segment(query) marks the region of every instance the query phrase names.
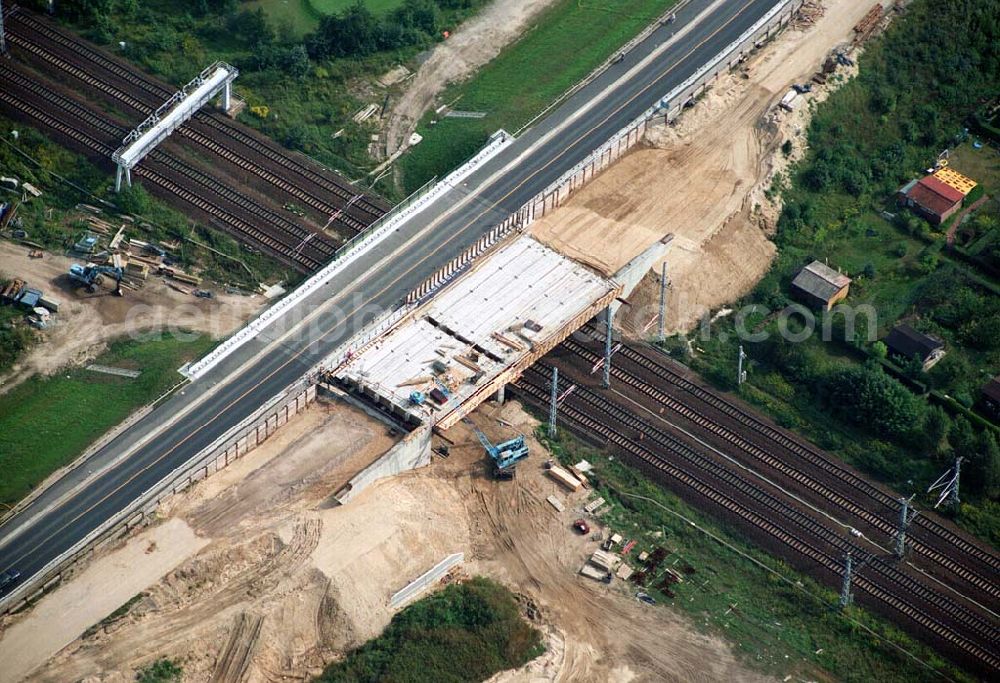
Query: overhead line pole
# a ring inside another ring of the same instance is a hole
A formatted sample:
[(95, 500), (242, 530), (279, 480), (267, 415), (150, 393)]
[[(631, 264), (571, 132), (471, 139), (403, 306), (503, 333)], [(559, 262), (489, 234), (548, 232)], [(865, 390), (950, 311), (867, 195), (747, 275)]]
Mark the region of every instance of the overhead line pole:
[(842, 608), (849, 606), (853, 601), (853, 595), (851, 590), (853, 577), (852, 574), (852, 557), (848, 551), (845, 558), (845, 562), (842, 587), (838, 605)]
[(906, 530), (918, 512), (910, 516), (910, 502), (912, 498), (905, 498), (901, 497), (899, 500), (901, 507), (899, 529), (896, 540), (895, 553), (898, 558), (902, 559), (905, 554)]
[(604, 388), (610, 388), (611, 366), (612, 344), (612, 314), (610, 305), (605, 309), (606, 327), (605, 354), (603, 372), (603, 384)]
[(549, 415), (549, 426), (548, 433), (549, 437), (555, 437), (557, 429), (556, 423), (557, 419), (557, 405), (558, 395), (557, 391), (558, 383), (558, 367), (553, 367), (551, 386), (550, 408)]
[(738, 364), (737, 381), (737, 385), (740, 386), (746, 379), (746, 373), (743, 368), (744, 361), (747, 357), (747, 356), (742, 345), (740, 345), (739, 348)]
[(662, 265), (659, 310), (658, 339), (662, 342), (665, 338), (665, 323), (666, 305), (667, 281), (667, 263), (665, 260)]
[(0, 55), (6, 54), (5, 30), (4, 29), (4, 19), (3, 15), (4, 13), (2, 0), (0, 0)]

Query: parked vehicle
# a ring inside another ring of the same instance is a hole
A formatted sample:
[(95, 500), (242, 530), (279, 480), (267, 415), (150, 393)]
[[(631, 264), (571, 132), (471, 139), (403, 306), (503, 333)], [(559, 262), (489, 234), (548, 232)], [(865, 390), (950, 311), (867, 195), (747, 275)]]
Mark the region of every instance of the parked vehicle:
[(20, 571), (12, 568), (0, 573), (0, 594), (5, 593), (11, 585), (19, 579), (21, 575)]
[(586, 521), (582, 519), (577, 519), (573, 524), (573, 528), (581, 534), (586, 535), (590, 533), (590, 528)]

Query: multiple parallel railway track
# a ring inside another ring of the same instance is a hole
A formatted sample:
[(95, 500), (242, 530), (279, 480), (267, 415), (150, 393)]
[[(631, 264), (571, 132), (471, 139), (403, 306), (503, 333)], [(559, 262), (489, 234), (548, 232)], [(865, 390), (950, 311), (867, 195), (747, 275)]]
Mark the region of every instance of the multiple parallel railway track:
[[(615, 355), (612, 365), (612, 376), (652, 402), (659, 409), (668, 410), (680, 426), (691, 430), (747, 465), (833, 511), (873, 538), (891, 544), (897, 532), (900, 507), (898, 498), (862, 477), (831, 456), (763, 421), (750, 411), (718, 393), (695, 382), (683, 368), (658, 351), (645, 345), (624, 344)], [(908, 547), (919, 564), (947, 584), (985, 604), (996, 605), (1000, 597), (1000, 586), (995, 578), (1000, 575), (1000, 558), (970, 539), (947, 527), (932, 516), (919, 514), (907, 532)], [(583, 330), (594, 341), (588, 344), (571, 338), (561, 348), (584, 363), (596, 363), (602, 356), (603, 332), (592, 325)]]
[[(382, 200), (367, 195), (333, 173), (283, 150), (271, 141), (219, 115), (201, 111), (176, 133), (194, 144), (190, 149), (211, 164), (195, 172), (196, 159), (175, 149), (158, 149), (135, 170), (164, 194), (181, 200), (209, 217), (212, 223), (306, 272), (315, 270), (330, 259), (343, 238), (360, 233), (388, 209)], [(25, 90), (24, 80), (34, 81), (33, 94), (51, 100), (51, 115), (37, 118), (19, 98), (5, 97), (4, 105), (25, 119), (41, 122), (69, 142), (93, 155), (109, 156), (127, 130), (120, 125), (98, 125), (98, 119), (107, 122), (107, 114), (91, 103), (60, 95), (61, 84), (98, 97), (129, 121), (138, 120), (167, 100), (173, 90), (34, 15), (22, 10), (8, 13), (8, 40), (16, 60), (0, 77), (5, 83), (20, 69), (18, 88)], [(243, 187), (248, 183), (269, 197), (295, 203), (312, 212), (309, 222), (267, 208)], [(148, 172), (142, 166), (149, 163), (170, 167), (178, 176), (164, 183), (166, 173)], [(89, 113), (76, 136), (65, 129), (77, 127), (78, 118), (67, 118), (69, 111)], [(320, 224), (343, 236), (337, 240), (317, 228)], [(54, 117), (63, 124), (54, 127), (50, 122)], [(25, 65), (35, 71), (24, 73)]]
[[(986, 672), (1000, 671), (995, 606), (999, 597), (1000, 558), (929, 515), (918, 515), (908, 533), (913, 566), (898, 563), (867, 543), (852, 539), (819, 511), (825, 511), (878, 539), (892, 538), (900, 505), (894, 497), (821, 452), (765, 422), (741, 406), (693, 381), (683, 370), (648, 347), (623, 345), (615, 357), (612, 381), (629, 389), (629, 397), (617, 392), (601, 393), (585, 386), (586, 370), (600, 359), (600, 331), (590, 330), (594, 343), (569, 340), (553, 356), (565, 375), (584, 384), (561, 405), (562, 418), (576, 431), (621, 450), (688, 499), (715, 510), (752, 532), (762, 543), (828, 580), (838, 578), (844, 553), (850, 552), (860, 565), (854, 584), (862, 599)], [(347, 235), (358, 233), (380, 217), (387, 207), (332, 173), (283, 150), (270, 141), (215, 114), (200, 112), (178, 132), (202, 154), (192, 157), (164, 149), (155, 151), (135, 170), (138, 176), (210, 217), (214, 223), (303, 270), (315, 270), (332, 257), (338, 241), (256, 202), (232, 177), (241, 174), (287, 201), (299, 202), (318, 219)], [(126, 120), (140, 119), (170, 96), (173, 90), (32, 14), (21, 11), (8, 13), (8, 36), (16, 61), (0, 66), (0, 105), (41, 126), (89, 154), (108, 158), (127, 128), (96, 106), (65, 93), (65, 86), (96, 94)], [(548, 373), (537, 367), (527, 371), (517, 385), (529, 399), (544, 405), (548, 398)], [(199, 163), (205, 157), (231, 173)]]
[[(560, 368), (560, 378), (579, 385), (560, 405), (560, 418), (583, 437), (618, 449), (689, 501), (713, 509), (752, 533), (762, 544), (810, 572), (836, 584), (846, 551), (862, 566), (854, 581), (862, 601), (980, 670), (994, 673), (1000, 669), (997, 614), (996, 555), (929, 516), (918, 516), (907, 534), (911, 562), (903, 563), (865, 539), (854, 539), (834, 519), (892, 541), (900, 503), (889, 493), (867, 481), (823, 453), (761, 420), (747, 409), (692, 380), (690, 375), (656, 350), (644, 345), (622, 345), (613, 358), (611, 391), (593, 388), (599, 380), (591, 372), (602, 357), (603, 337), (599, 329), (586, 328), (588, 341), (570, 338), (546, 358)], [(545, 407), (549, 397), (550, 371), (532, 368), (516, 384), (530, 401)]]

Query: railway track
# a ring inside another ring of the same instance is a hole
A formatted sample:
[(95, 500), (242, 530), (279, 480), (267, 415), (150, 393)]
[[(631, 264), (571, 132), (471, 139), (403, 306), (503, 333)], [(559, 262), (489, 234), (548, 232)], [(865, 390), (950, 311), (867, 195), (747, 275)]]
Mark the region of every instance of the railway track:
[[(328, 245), (304, 243), (311, 233), (284, 218), (259, 206), (191, 165), (156, 150), (149, 157), (149, 165), (135, 169), (137, 176), (149, 179), (154, 185), (180, 198), (203, 212), (236, 229), (242, 239), (250, 238), (282, 261), (311, 270), (321, 267), (332, 256), (333, 248)], [(10, 69), (5, 65), (0, 65), (0, 78), (10, 85), (2, 93), (1, 101), (30, 118), (41, 122), (64, 137), (99, 155), (108, 156), (115, 147), (108, 139), (116, 139), (123, 129), (79, 104)], [(260, 220), (270, 226), (270, 232), (261, 229), (250, 220)], [(160, 171), (159, 166), (171, 170), (172, 174)]]
[[(898, 500), (821, 452), (791, 438), (727, 399), (696, 384), (668, 365), (671, 361), (654, 349), (625, 343), (616, 353), (611, 372), (644, 393), (655, 392), (651, 397), (692, 424), (717, 437), (719, 441), (736, 447), (770, 469), (790, 479), (836, 505), (873, 529), (894, 539), (900, 507)], [(994, 603), (1000, 596), (996, 578), (1000, 573), (1000, 559), (929, 517), (918, 515), (907, 534), (909, 546), (917, 553), (946, 570), (945, 576), (953, 575)], [(571, 338), (563, 345), (566, 350), (592, 363), (602, 356)], [(594, 325), (584, 330), (603, 345), (603, 333)], [(886, 514), (877, 514), (876, 510), (884, 510)], [(669, 392), (671, 386), (680, 392)], [(952, 556), (957, 550), (959, 558)]]
[[(856, 575), (854, 585), (878, 604), (904, 617), (912, 626), (931, 634), (941, 642), (982, 666), (995, 670), (1000, 666), (1000, 658), (996, 651), (996, 628), (991, 622), (945, 596), (930, 590), (883, 559), (860, 547), (783, 500), (759, 484), (699, 453), (695, 449), (586, 387), (578, 387), (560, 406), (562, 418), (592, 440), (614, 445), (645, 463), (647, 468), (683, 487), (686, 491), (706, 500), (812, 563), (834, 578), (839, 575), (843, 553), (850, 551), (864, 569)], [(516, 386), (541, 407), (547, 404), (551, 372), (543, 372), (536, 366), (526, 371)]]
[[(383, 203), (359, 191), (345, 181), (339, 182), (287, 153), (268, 139), (253, 135), (212, 114), (202, 111), (177, 132), (241, 169), (252, 173), (268, 184), (309, 207), (354, 234), (362, 231), (384, 214), (388, 207)], [(12, 23), (10, 41), (45, 62), (96, 89), (109, 98), (143, 115), (161, 105), (175, 90), (117, 61), (74, 36), (54, 28), (42, 20), (22, 10)], [(326, 193), (340, 201), (328, 201)], [(88, 68), (83, 70), (77, 64), (86, 64)], [(286, 178), (289, 173), (294, 174), (294, 179)]]

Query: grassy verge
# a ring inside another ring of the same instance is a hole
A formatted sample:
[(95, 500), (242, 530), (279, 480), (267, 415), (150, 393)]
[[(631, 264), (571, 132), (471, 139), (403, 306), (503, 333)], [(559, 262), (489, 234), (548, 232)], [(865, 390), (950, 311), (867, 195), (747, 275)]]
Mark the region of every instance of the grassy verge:
[(100, 374), (81, 368), (72, 368), (50, 377), (34, 377), (0, 396), (0, 503), (11, 505), (24, 497), (51, 473), (79, 456), (90, 444), (138, 408), (153, 400), (181, 379), (176, 370), (184, 363), (204, 354), (215, 343), (205, 335), (183, 340), (164, 334), (160, 339), (145, 341), (124, 340), (113, 343), (107, 352), (97, 358), (97, 364), (141, 370), (140, 377), (133, 379)]
[(413, 192), (432, 177), (442, 175), (475, 153), (492, 133), (501, 128), (514, 132), (589, 73), (678, 0), (624, 0), (614, 3), (602, 3), (591, 0), (561, 0), (540, 15), (519, 41), (510, 46), (467, 81), (450, 86), (440, 98), (443, 102), (453, 102), (456, 109), (487, 113), (482, 119), (448, 118), (438, 120), (431, 111), (417, 129), (424, 139), (400, 160), (405, 193)]
[[(782, 679), (892, 682), (952, 680), (975, 680), (887, 622), (856, 606), (842, 612), (835, 609), (837, 594), (748, 543), (743, 535), (693, 508), (637, 470), (560, 432), (559, 439), (549, 439), (541, 426), (538, 436), (565, 465), (586, 457), (596, 468), (591, 480), (596, 492), (609, 502), (600, 514), (603, 522), (637, 544), (628, 558), (640, 570), (637, 555), (642, 551), (666, 553), (658, 571), (647, 576), (644, 590), (659, 602), (687, 614), (698, 627), (726, 639), (748, 665)], [(665, 586), (663, 569), (669, 567), (679, 572), (685, 580)]]
[(342, 661), (327, 667), (316, 683), (361, 683), (381, 681), (431, 681), (476, 682), (486, 680), (499, 671), (520, 667), (544, 651), (540, 633), (522, 618), (513, 595), (502, 586), (481, 576), (464, 583), (450, 585), (440, 592), (418, 601), (396, 615), (381, 635), (352, 652)]

